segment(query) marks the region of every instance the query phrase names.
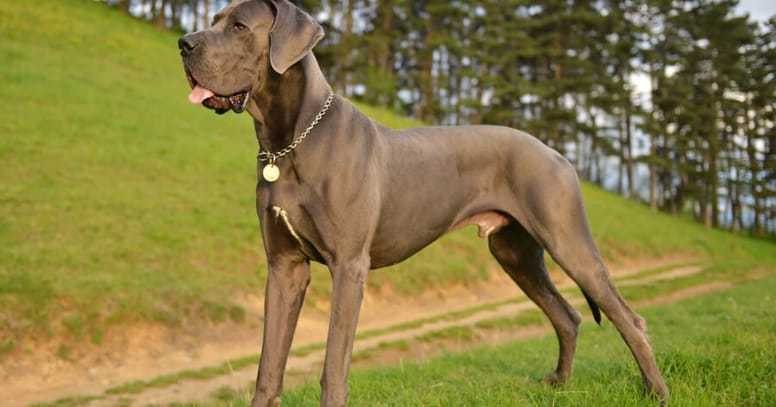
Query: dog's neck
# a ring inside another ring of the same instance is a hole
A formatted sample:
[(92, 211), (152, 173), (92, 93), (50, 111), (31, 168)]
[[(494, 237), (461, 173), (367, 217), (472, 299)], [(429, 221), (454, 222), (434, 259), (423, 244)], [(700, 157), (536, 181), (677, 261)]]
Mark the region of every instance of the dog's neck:
[(257, 89), (252, 96), (252, 102), (248, 107), (248, 112), (254, 119), (257, 138), (263, 150), (271, 152), (277, 152), (290, 145), (293, 141), (313, 120), (324, 104), (330, 92), (330, 88), (313, 54), (309, 53), (301, 61), (290, 68), (282, 75), (277, 74), (269, 68), (263, 89)]

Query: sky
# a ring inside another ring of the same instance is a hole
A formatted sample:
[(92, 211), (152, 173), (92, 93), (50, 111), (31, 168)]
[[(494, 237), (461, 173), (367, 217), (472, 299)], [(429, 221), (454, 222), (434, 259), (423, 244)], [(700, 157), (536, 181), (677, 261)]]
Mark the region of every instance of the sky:
[(738, 9), (743, 13), (749, 13), (752, 18), (758, 21), (763, 22), (767, 20), (776, 13), (776, 1), (772, 0), (739, 0), (739, 5)]

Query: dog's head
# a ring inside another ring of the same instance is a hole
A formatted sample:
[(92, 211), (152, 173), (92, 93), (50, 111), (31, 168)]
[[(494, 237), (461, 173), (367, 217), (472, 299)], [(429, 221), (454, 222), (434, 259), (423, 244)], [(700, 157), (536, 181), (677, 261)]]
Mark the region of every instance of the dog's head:
[(251, 93), (261, 90), (269, 75), (283, 74), (306, 55), (324, 35), (322, 27), (309, 15), (286, 0), (242, 0), (230, 4), (214, 16), (212, 26), (208, 29), (185, 35), (178, 42), (187, 78), (192, 89), (189, 99), (192, 103), (201, 104), (222, 114), (230, 110), (239, 113), (245, 110), (251, 99)]

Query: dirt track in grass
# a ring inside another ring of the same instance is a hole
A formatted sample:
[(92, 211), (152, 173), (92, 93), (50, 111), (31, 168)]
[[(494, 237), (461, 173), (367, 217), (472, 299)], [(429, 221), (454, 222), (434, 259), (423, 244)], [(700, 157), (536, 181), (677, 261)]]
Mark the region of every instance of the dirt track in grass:
[[(239, 299), (249, 312), (246, 323), (213, 326), (183, 327), (175, 331), (155, 326), (136, 326), (125, 328), (125, 332), (106, 337), (103, 345), (73, 350), (70, 360), (63, 360), (60, 350), (43, 345), (33, 353), (0, 366), (3, 384), (0, 388), (0, 398), (4, 405), (19, 406), (35, 403), (49, 403), (67, 397), (91, 397), (91, 401), (74, 404), (96, 406), (166, 404), (208, 400), (220, 388), (244, 389), (255, 380), (257, 363), (202, 379), (178, 379), (165, 386), (137, 386), (135, 391), (110, 394), (109, 390), (136, 381), (149, 381), (160, 376), (219, 365), (228, 360), (258, 354), (261, 335), (262, 298), (245, 297)], [(536, 308), (504, 274), (495, 274), (490, 282), (472, 287), (455, 287), (428, 292), (415, 298), (365, 297), (359, 328), (360, 337), (354, 346), (354, 367), (394, 363), (407, 359), (424, 359), (446, 351), (486, 344), (495, 344), (544, 334), (552, 331), (548, 324), (498, 329), (477, 329), (479, 323), (517, 315)], [(689, 276), (703, 271), (704, 265), (684, 256), (653, 260), (632, 261), (611, 266), (618, 286), (641, 285)], [(294, 344), (294, 350), (325, 342), (328, 312), (325, 304), (303, 309)], [(313, 346), (314, 350), (291, 356), (288, 362), (286, 386), (319, 376), (324, 353), (322, 346)], [(667, 303), (731, 287), (729, 282), (712, 281), (632, 303), (634, 307)], [(475, 335), (465, 341), (442, 337), (432, 340), (418, 338), (453, 328), (470, 328)], [(587, 307), (575, 288), (563, 294), (588, 319)], [(554, 282), (562, 289), (574, 286), (562, 273), (553, 273)]]

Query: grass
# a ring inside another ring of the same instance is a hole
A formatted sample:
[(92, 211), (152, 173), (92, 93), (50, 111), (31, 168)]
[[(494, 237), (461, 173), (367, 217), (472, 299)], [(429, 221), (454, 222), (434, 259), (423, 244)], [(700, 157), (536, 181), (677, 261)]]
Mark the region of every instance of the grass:
[[(265, 268), (254, 205), (256, 141), (248, 115), (219, 117), (186, 101), (188, 90), (177, 53), (176, 34), (154, 29), (147, 23), (126, 17), (98, 2), (43, 0), (38, 8), (25, 1), (0, 3), (0, 82), (0, 97), (9, 102), (0, 112), (0, 159), (4, 166), (0, 176), (0, 329), (4, 354), (27, 335), (101, 341), (102, 331), (114, 324), (142, 320), (158, 321), (174, 326), (191, 319), (242, 321), (246, 311), (229, 300), (235, 290), (261, 293)], [(382, 112), (383, 119), (396, 128), (417, 123)], [(318, 279), (318, 291), (328, 291), (328, 283)]]
[(480, 321), (475, 324), (476, 327), (480, 329), (493, 329), (512, 328), (516, 326), (521, 326), (542, 325), (549, 324), (549, 321), (542, 311), (538, 308), (533, 308), (528, 310), (520, 312), (516, 317), (504, 317)]
[[(256, 223), (252, 214), (251, 180), (255, 146), (251, 144), (250, 125), (230, 117), (217, 121), (185, 104), (186, 85), (180, 77), (172, 34), (151, 29), (147, 24), (123, 17), (101, 4), (78, 1), (56, 1), (36, 8), (22, 2), (3, 2), (0, 26), (4, 40), (0, 47), (3, 63), (0, 74), (2, 98), (13, 101), (0, 114), (0, 158), (5, 166), (0, 179), (0, 281), (1, 328), (25, 334), (31, 330), (50, 335), (60, 330), (50, 322), (62, 320), (69, 332), (74, 324), (56, 316), (63, 309), (78, 324), (75, 338), (102, 325), (135, 318), (179, 321), (209, 302), (223, 303), (230, 290), (257, 275), (258, 253)], [(221, 277), (211, 277), (217, 269)]]
[[(148, 320), (174, 327), (194, 321), (243, 321), (246, 311), (232, 300), (235, 292), (261, 294), (266, 270), (254, 207), (256, 141), (249, 116), (231, 114), (220, 117), (185, 100), (189, 90), (177, 55), (177, 35), (125, 16), (99, 2), (77, 0), (0, 2), (0, 97), (6, 102), (0, 112), (0, 317), (0, 356), (25, 351), (30, 338), (61, 341), (65, 359), (79, 342), (103, 343), (113, 326)], [(652, 256), (686, 253), (745, 274), (763, 264), (774, 265), (772, 244), (700, 228), (690, 222), (654, 214), (647, 209), (590, 186), (583, 186), (592, 228), (606, 258)], [(452, 233), (406, 263), (370, 274), (369, 289), (408, 295), (449, 285), (468, 285), (488, 278), (489, 271), (497, 268), (481, 239), (470, 229)], [(314, 302), (330, 294), (330, 278), (316, 265), (308, 300)], [(367, 112), (390, 127), (409, 127), (419, 123), (362, 105)]]
[[(554, 335), (493, 347), (479, 348), (460, 353), (451, 353), (420, 363), (403, 363), (396, 367), (359, 370), (350, 375), (350, 406), (499, 406), (514, 405), (597, 406), (606, 405), (629, 406), (653, 406), (658, 404), (644, 395), (638, 368), (613, 326), (606, 321), (600, 328), (588, 322), (583, 325), (572, 380), (561, 387), (549, 387), (539, 380), (553, 368), (557, 350)], [(643, 310), (642, 314), (650, 321), (650, 331), (657, 359), (672, 394), (671, 406), (771, 406), (776, 404), (776, 388), (772, 379), (776, 364), (776, 277), (772, 275), (763, 279), (747, 282), (732, 289)], [(289, 405), (316, 405), (320, 392), (316, 382), (286, 390), (282, 403)], [(250, 392), (244, 391), (219, 399), (219, 405), (241, 406), (249, 404)]]
[(129, 382), (119, 386), (111, 388), (105, 391), (105, 395), (118, 394), (130, 394), (139, 393), (151, 388), (160, 388), (167, 387), (188, 380), (202, 380), (231, 373), (230, 372), (258, 363), (258, 355), (244, 357), (233, 359), (216, 366), (209, 367), (193, 370), (186, 370), (172, 374), (160, 376), (146, 381), (144, 380)]

